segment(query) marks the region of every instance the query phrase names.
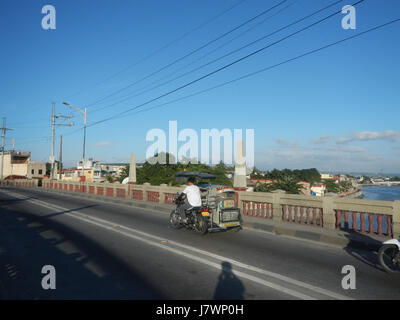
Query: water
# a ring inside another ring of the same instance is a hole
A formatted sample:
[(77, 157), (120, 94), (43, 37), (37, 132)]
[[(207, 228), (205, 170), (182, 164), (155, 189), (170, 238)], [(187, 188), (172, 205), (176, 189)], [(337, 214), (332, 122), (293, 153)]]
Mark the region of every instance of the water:
[(362, 187), (362, 190), (364, 195), (363, 199), (368, 200), (376, 200), (389, 201), (400, 200), (400, 186), (364, 186), (366, 187)]
[[(368, 186), (362, 187), (363, 195), (364, 195), (363, 199), (368, 200), (391, 201), (400, 200), (400, 186), (390, 186), (392, 187), (384, 186)], [(384, 234), (388, 234), (388, 228), (387, 217), (383, 215), (382, 220), (382, 230)], [(372, 226), (373, 224), (373, 233), (377, 234), (378, 230), (378, 219), (377, 215), (373, 215)], [(361, 231), (361, 216), (359, 212), (357, 212), (355, 218), (356, 225), (357, 231)], [(365, 229), (369, 231), (369, 220), (367, 215), (365, 213), (364, 217), (364, 221)], [(351, 213), (349, 216), (348, 228), (352, 230), (353, 222), (353, 217)], [(344, 228), (345, 227), (344, 214), (341, 217), (341, 227)], [(392, 230), (392, 225), (390, 227)]]

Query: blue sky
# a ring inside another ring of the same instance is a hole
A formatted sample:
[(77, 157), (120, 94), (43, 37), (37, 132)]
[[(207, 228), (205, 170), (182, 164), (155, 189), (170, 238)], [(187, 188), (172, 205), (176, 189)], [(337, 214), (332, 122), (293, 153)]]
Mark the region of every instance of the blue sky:
[[(346, 0), (313, 17), (232, 55), (173, 82), (111, 106), (126, 96), (135, 94), (173, 77), (206, 63), (334, 2), (325, 0), (289, 0), (274, 10), (165, 70), (97, 104), (92, 103), (150, 74), (280, 2), (261, 0), (185, 0), (51, 1), (3, 0), (0, 5), (0, 75), (1, 87), (0, 116), (7, 117), (7, 125), (15, 130), (7, 133), (9, 138), (14, 138), (16, 149), (31, 151), (33, 161), (47, 161), (51, 148), (51, 102), (55, 100), (57, 113), (74, 114), (75, 127), (56, 127), (56, 156), (58, 152), (59, 134), (63, 135), (63, 158), (66, 166), (73, 166), (82, 156), (82, 119), (62, 104), (63, 100), (80, 107), (88, 106), (88, 125), (140, 104), (182, 85), (314, 22), (352, 2)], [(392, 173), (400, 172), (399, 83), (398, 78), (400, 67), (399, 22), (387, 27), (227, 86), (146, 112), (135, 113), (87, 128), (87, 155), (104, 162), (129, 161), (130, 153), (136, 153), (138, 161), (143, 161), (149, 144), (145, 139), (147, 132), (154, 128), (168, 129), (168, 120), (178, 120), (178, 129), (191, 128), (199, 132), (201, 128), (255, 129), (255, 165), (261, 169), (315, 167), (322, 171), (360, 171)], [(356, 30), (344, 30), (341, 26), (342, 13), (204, 80), (142, 108), (147, 108), (182, 97), (293, 57), (400, 17), (400, 3), (396, 0), (366, 0), (356, 7)], [(56, 30), (42, 30), (42, 7), (49, 4), (56, 8)], [(234, 8), (222, 15), (220, 14), (236, 4)], [(167, 48), (156, 51), (172, 42)], [(237, 36), (250, 28), (244, 35)]]

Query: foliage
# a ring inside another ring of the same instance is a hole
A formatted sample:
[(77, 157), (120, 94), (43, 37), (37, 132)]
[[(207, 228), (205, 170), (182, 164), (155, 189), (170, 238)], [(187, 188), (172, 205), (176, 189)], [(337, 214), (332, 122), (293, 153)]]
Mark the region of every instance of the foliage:
[(326, 180), (325, 183), (327, 190), (328, 194), (330, 192), (335, 193), (339, 193), (340, 191), (340, 186), (332, 180)]
[[(188, 171), (208, 173), (216, 176), (216, 179), (202, 181), (205, 182), (219, 185), (232, 186), (231, 180), (226, 176), (227, 172), (231, 169), (221, 162), (217, 165), (213, 166), (209, 166), (201, 163), (193, 164), (191, 162), (185, 163), (174, 163), (174, 157), (168, 153), (158, 155), (157, 153), (155, 156), (166, 160), (164, 164), (157, 163), (151, 164), (152, 158), (145, 162), (141, 168), (137, 168), (136, 175), (137, 173), (137, 183), (142, 184), (147, 182), (154, 185), (166, 184), (170, 186), (179, 186), (182, 182), (177, 181), (175, 176), (178, 172), (186, 170)], [(129, 170), (127, 169), (127, 175), (129, 175)]]
[(303, 186), (299, 184), (297, 178), (293, 176), (288, 174), (284, 175), (282, 174), (275, 182), (267, 184), (261, 184), (255, 188), (256, 193), (257, 192), (271, 192), (278, 189), (286, 191), (286, 193), (291, 194), (300, 194), (302, 190)]
[(282, 170), (274, 169), (263, 174), (255, 168), (253, 171), (251, 178), (256, 178), (273, 179), (280, 180), (284, 179), (289, 176), (299, 181), (304, 181), (308, 182), (312, 185), (316, 182), (321, 182), (321, 176), (317, 169), (313, 168), (309, 169), (300, 169), (302, 170), (296, 169), (297, 170), (284, 169)]
[(112, 183), (114, 180), (112, 176), (113, 175), (107, 175), (106, 178), (109, 183)]
[(122, 170), (119, 178), (118, 179), (118, 180), (121, 184), (122, 182), (125, 178), (129, 177), (130, 164), (129, 166), (129, 164), (125, 166)]

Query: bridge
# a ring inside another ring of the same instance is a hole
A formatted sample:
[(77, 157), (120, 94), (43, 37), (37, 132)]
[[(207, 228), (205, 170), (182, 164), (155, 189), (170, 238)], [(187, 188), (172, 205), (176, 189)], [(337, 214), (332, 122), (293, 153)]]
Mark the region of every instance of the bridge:
[[(218, 232), (200, 236), (185, 229), (175, 230), (168, 226), (168, 214), (172, 208), (172, 201), (181, 187), (60, 182), (47, 180), (40, 188), (34, 180), (4, 182), (0, 187), (0, 266), (4, 271), (0, 276), (0, 297), (16, 299), (104, 299), (369, 299), (392, 299), (399, 296), (400, 278), (388, 276), (377, 263), (376, 251), (384, 240), (399, 236), (400, 201), (389, 202), (325, 197), (315, 197), (270, 193), (237, 192), (236, 200), (243, 213), (244, 229), (238, 233)], [(44, 265), (53, 265), (57, 272), (57, 290), (43, 290), (40, 285), (43, 275), (40, 271)], [(355, 266), (357, 288), (345, 290), (342, 286), (342, 268), (347, 265)]]

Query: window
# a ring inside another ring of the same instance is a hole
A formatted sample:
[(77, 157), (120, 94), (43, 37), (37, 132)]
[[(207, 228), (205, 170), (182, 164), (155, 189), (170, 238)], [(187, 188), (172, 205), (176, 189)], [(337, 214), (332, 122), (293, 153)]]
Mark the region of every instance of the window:
[(34, 174), (34, 169), (32, 169), (31, 172), (31, 174)]
[(42, 169), (39, 169), (39, 173), (40, 175), (44, 172), (43, 171)]

